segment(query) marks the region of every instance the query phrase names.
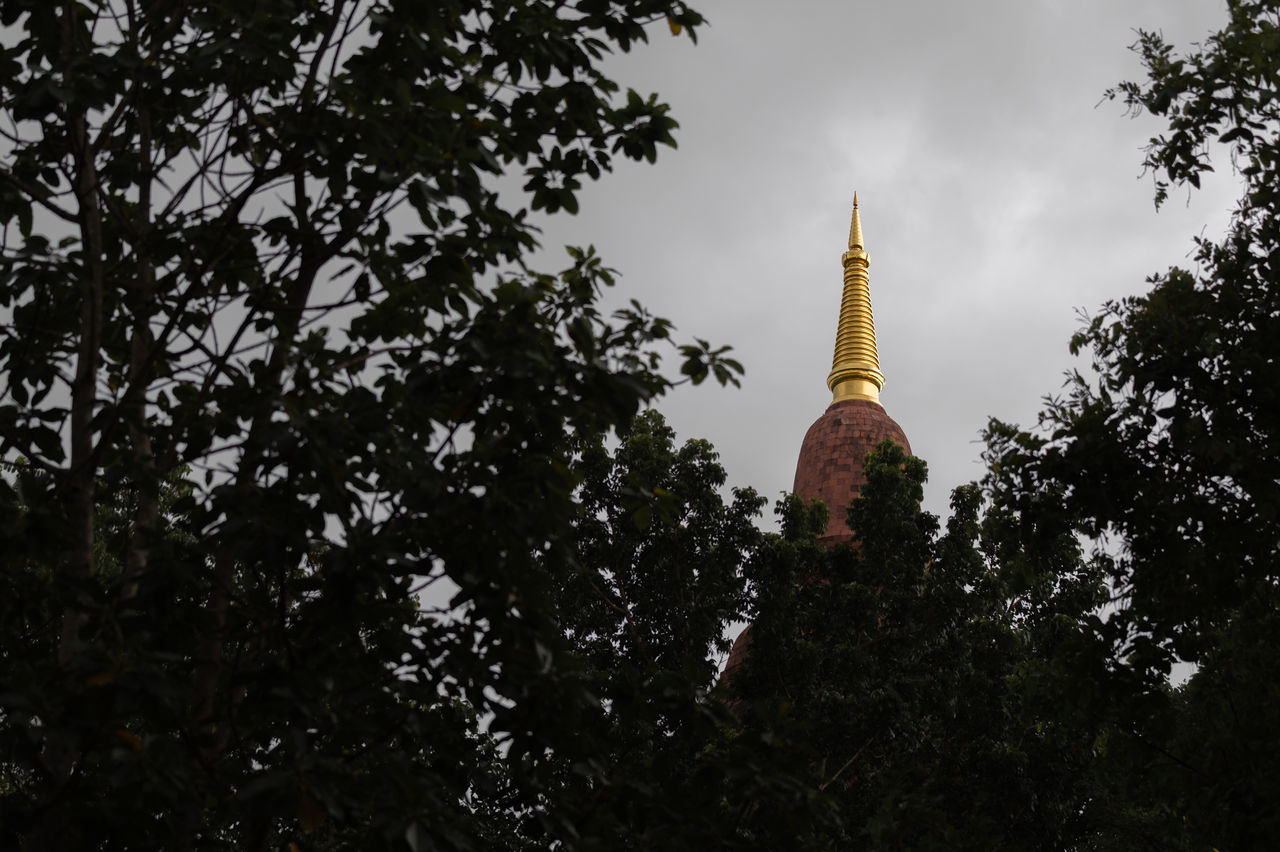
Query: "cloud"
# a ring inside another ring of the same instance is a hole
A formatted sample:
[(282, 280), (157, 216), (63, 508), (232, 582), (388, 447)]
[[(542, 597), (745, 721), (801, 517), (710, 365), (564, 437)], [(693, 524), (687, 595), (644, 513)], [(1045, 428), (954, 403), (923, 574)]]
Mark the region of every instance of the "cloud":
[(743, 391), (681, 390), (661, 405), (683, 437), (707, 437), (720, 449), (733, 485), (752, 485), (770, 496), (789, 487), (801, 438), (830, 400), (825, 386), (840, 296), (840, 267), (852, 190), (858, 188), (871, 263), (871, 285), (886, 387), (881, 399), (932, 469), (928, 508), (945, 514), (950, 487), (981, 475), (976, 435), (990, 415), (1027, 423), (1072, 364), (1065, 347), (1081, 310), (1142, 289), (1147, 275), (1185, 259), (1193, 233), (1220, 234), (1235, 191), (1229, 174), (1184, 206), (1178, 198), (1157, 216), (1148, 180), (1139, 179), (1142, 146), (1158, 124), (1124, 117), (1118, 104), (1099, 103), (1106, 88), (1142, 72), (1128, 48), (1137, 25), (1158, 28), (1184, 45), (1225, 19), (1224, 4), (1190, 0), (1132, 3), (834, 3), (815, 0), (715, 0), (696, 4), (712, 21), (695, 46), (655, 28), (652, 43), (610, 65), (622, 85), (662, 93), (681, 125), (678, 150), (661, 154), (657, 166), (626, 165), (584, 194), (582, 215), (547, 222), (547, 245), (593, 242), (623, 275), (617, 299), (639, 298), (686, 333), (733, 344), (749, 370)]

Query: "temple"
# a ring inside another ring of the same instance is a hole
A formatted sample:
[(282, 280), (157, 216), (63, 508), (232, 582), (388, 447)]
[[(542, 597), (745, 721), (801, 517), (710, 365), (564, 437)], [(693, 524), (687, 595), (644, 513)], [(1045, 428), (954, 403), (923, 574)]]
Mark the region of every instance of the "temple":
[(834, 398), (824, 413), (811, 425), (802, 442), (792, 491), (806, 500), (820, 499), (828, 508), (830, 517), (824, 542), (831, 545), (850, 541), (853, 537), (846, 522), (846, 511), (850, 501), (859, 495), (864, 481), (862, 469), (865, 456), (887, 437), (911, 453), (904, 430), (887, 414), (878, 398), (886, 380), (880, 370), (869, 285), (869, 256), (864, 245), (856, 192), (852, 212), (848, 249), (842, 255), (843, 289), (831, 371), (826, 380)]
[[(847, 251), (842, 254), (843, 288), (831, 371), (826, 379), (833, 399), (823, 414), (810, 426), (802, 442), (792, 492), (806, 500), (821, 500), (830, 511), (826, 534), (819, 540), (829, 547), (853, 541), (854, 536), (847, 523), (847, 507), (860, 493), (864, 483), (863, 466), (866, 455), (888, 437), (910, 454), (910, 447), (903, 429), (887, 414), (878, 397), (886, 381), (880, 369), (869, 285), (869, 256), (864, 244), (858, 201), (855, 192)], [(749, 625), (735, 641), (723, 674), (727, 677), (748, 653), (750, 629)]]

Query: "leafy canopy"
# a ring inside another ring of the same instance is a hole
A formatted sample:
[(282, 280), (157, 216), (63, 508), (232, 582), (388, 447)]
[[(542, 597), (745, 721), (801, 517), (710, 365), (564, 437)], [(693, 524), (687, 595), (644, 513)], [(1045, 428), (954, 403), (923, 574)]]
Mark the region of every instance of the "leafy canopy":
[[(773, 743), (775, 772), (784, 768), (810, 796), (774, 797), (786, 806), (749, 811), (741, 821), (762, 848), (775, 848), (793, 836), (796, 848), (936, 849), (1063, 848), (1080, 835), (1086, 780), (1077, 737), (1024, 705), (1023, 671), (1050, 639), (1036, 604), (1048, 606), (1042, 595), (1012, 596), (991, 542), (1003, 540), (996, 519), (980, 517), (981, 494), (973, 484), (955, 489), (947, 528), (920, 508), (926, 465), (886, 439), (864, 462), (866, 485), (847, 513), (857, 543), (828, 549), (817, 542), (825, 527), (825, 508), (790, 497), (780, 505), (784, 534), (768, 539), (748, 565), (756, 589), (748, 656), (731, 674), (730, 686), (745, 732), (764, 731)], [(1061, 559), (1079, 564), (1074, 542), (1064, 544)]]
[[(574, 441), (595, 441), (671, 384), (658, 362), (672, 329), (638, 305), (609, 318), (596, 301), (613, 276), (591, 250), (576, 250), (558, 275), (529, 270), (522, 259), (537, 244), (529, 210), (577, 210), (576, 190), (623, 158), (653, 160), (676, 126), (658, 98), (623, 90), (601, 70), (606, 55), (644, 43), (651, 25), (694, 36), (701, 16), (675, 0), (532, 2), (379, 0), (180, 2), (2, 0), (0, 4), (0, 385), (0, 454), (33, 474), (0, 482), (0, 756), (2, 844), (261, 848), (294, 840), (377, 848), (485, 848), (515, 820), (548, 841), (592, 846), (549, 792), (564, 760), (591, 753), (574, 725), (599, 709), (556, 621), (553, 594), (576, 570)], [(679, 347), (684, 377), (734, 382), (738, 364), (700, 340)], [(523, 191), (497, 193), (501, 176), (520, 175)]]
[[(1130, 107), (1166, 119), (1168, 129), (1151, 140), (1144, 163), (1155, 177), (1157, 205), (1177, 186), (1195, 187), (1224, 152), (1243, 190), (1223, 241), (1197, 240), (1194, 269), (1174, 268), (1153, 277), (1147, 294), (1108, 304), (1072, 341), (1073, 351), (1090, 351), (1096, 378), (1073, 375), (1063, 396), (1050, 401), (1035, 432), (994, 423), (989, 432), (990, 482), (997, 504), (1013, 518), (1031, 575), (1052, 583), (1056, 568), (1038, 555), (1054, 536), (1075, 533), (1091, 541), (1111, 599), (1104, 609), (1064, 606), (1063, 624), (1076, 624), (1051, 661), (1058, 703), (1085, 725), (1097, 726), (1109, 792), (1120, 803), (1110, 835), (1117, 847), (1138, 843), (1154, 848), (1263, 848), (1274, 838), (1277, 785), (1277, 703), (1268, 684), (1277, 683), (1280, 589), (1280, 337), (1280, 6), (1274, 0), (1230, 0), (1228, 24), (1188, 52), (1179, 53), (1157, 33), (1142, 32), (1136, 47), (1149, 73), (1142, 83), (1124, 83), (1110, 94)], [(1194, 664), (1193, 675), (1180, 690), (1168, 687), (1177, 662)]]

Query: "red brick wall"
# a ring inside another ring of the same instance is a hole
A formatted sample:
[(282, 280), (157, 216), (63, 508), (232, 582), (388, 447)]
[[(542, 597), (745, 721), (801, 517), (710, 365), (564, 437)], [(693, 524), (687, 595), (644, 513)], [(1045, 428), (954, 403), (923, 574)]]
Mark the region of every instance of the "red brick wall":
[[(793, 492), (806, 499), (821, 499), (829, 509), (828, 531), (820, 540), (829, 546), (852, 540), (853, 536), (845, 521), (848, 504), (859, 494), (864, 481), (862, 469), (865, 456), (886, 438), (891, 438), (910, 454), (910, 446), (902, 429), (878, 404), (863, 400), (846, 400), (831, 405), (809, 429), (803, 441), (796, 469)], [(721, 678), (722, 686), (731, 681), (733, 671), (749, 656), (752, 639), (749, 624), (734, 643)], [(738, 713), (743, 709), (737, 702), (730, 702), (730, 708)]]
[(733, 671), (744, 662), (749, 653), (751, 642), (751, 625), (749, 624), (739, 635), (733, 643), (730, 653), (721, 676), (721, 682), (727, 685), (730, 681)]
[(886, 438), (890, 438), (910, 454), (910, 446), (902, 429), (879, 404), (864, 400), (846, 400), (832, 404), (810, 428), (804, 438), (796, 469), (793, 492), (806, 499), (821, 499), (829, 510), (828, 530), (822, 541), (832, 544), (851, 540), (852, 535), (845, 521), (848, 503), (858, 495), (864, 482), (862, 467), (865, 456)]

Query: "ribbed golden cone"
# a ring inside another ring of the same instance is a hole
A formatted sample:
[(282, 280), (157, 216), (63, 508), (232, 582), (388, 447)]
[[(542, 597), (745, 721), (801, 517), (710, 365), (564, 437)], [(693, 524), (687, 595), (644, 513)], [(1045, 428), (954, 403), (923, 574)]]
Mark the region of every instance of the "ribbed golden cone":
[(849, 399), (863, 399), (879, 403), (878, 395), (884, 384), (884, 377), (879, 368), (874, 322), (869, 291), (869, 257), (864, 246), (857, 196), (855, 191), (848, 250), (842, 256), (844, 286), (832, 367), (827, 383), (833, 394), (833, 402)]

